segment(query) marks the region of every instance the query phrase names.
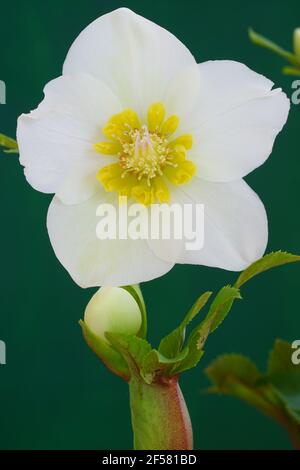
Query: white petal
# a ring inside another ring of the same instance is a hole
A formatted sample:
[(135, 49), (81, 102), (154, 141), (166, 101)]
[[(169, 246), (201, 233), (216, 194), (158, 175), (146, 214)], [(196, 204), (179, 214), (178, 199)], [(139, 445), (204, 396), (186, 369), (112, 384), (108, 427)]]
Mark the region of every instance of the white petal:
[(102, 159), (100, 155), (99, 156), (91, 158), (86, 161), (81, 160), (73, 165), (69, 170), (63, 181), (61, 186), (56, 190), (56, 196), (65, 204), (76, 204), (87, 200), (97, 192), (103, 190), (103, 188), (96, 176), (99, 170), (103, 167), (115, 161), (114, 157), (104, 156)]
[(195, 144), (191, 157), (197, 165), (197, 175), (209, 181), (231, 181), (243, 177), (265, 162), (271, 153), (276, 136), (281, 130), (288, 116), (289, 102), (285, 94), (275, 89), (267, 96), (250, 101), (202, 125), (199, 129), (198, 140)]
[(61, 189), (65, 181), (68, 186), (70, 178), (81, 167), (83, 182), (78, 181), (78, 188), (84, 188), (83, 194), (70, 195), (71, 200), (80, 201), (93, 192), (93, 187), (86, 188), (87, 179), (92, 179), (97, 169), (111, 161), (110, 157), (106, 158), (94, 152), (91, 145), (101, 139), (101, 128), (110, 116), (121, 109), (119, 102), (109, 88), (98, 80), (88, 75), (78, 75), (76, 76), (64, 76), (54, 80), (47, 84), (44, 91), (45, 97), (37, 109), (29, 114), (20, 116), (18, 121), (17, 138), (20, 150), (20, 163), (25, 166), (25, 174), (28, 181), (35, 189), (48, 193), (54, 193), (60, 190), (64, 193), (66, 203), (68, 202), (67, 191)]
[(108, 195), (105, 201), (102, 191), (84, 203), (75, 205), (63, 205), (58, 198), (54, 197), (49, 208), (47, 222), (48, 233), (57, 258), (67, 270), (76, 283), (82, 287), (105, 286), (117, 286), (137, 283), (150, 280), (163, 275), (171, 269), (174, 263), (168, 263), (157, 258), (148, 247), (146, 240), (100, 240), (96, 235), (96, 227), (100, 219), (96, 214), (96, 210), (100, 203), (116, 203), (114, 196)]
[(180, 132), (190, 132), (193, 136), (193, 147), (188, 156), (197, 163), (199, 177), (211, 181), (232, 181), (241, 178), (263, 163), (271, 153), (275, 138), (282, 128), (287, 119), (289, 108), (289, 101), (284, 93), (280, 89), (272, 90), (273, 83), (265, 77), (254, 72), (244, 65), (233, 61), (211, 61), (198, 65), (198, 71), (195, 66), (191, 67), (178, 76), (169, 88), (166, 100), (170, 109), (182, 118)]
[(185, 241), (183, 233), (181, 238), (175, 238), (174, 233), (173, 227), (171, 222), (170, 227), (170, 237), (166, 238), (161, 237), (158, 239), (149, 236), (148, 243), (149, 247), (156, 257), (169, 263), (175, 264), (182, 253), (184, 249), (184, 243)]
[(190, 184), (185, 186), (176, 196), (183, 203), (204, 203), (204, 247), (199, 251), (186, 251), (177, 262), (192, 264), (200, 264), (235, 271), (240, 271), (262, 256), (266, 248), (268, 236), (267, 216), (262, 202), (253, 190), (242, 180), (229, 183), (212, 183), (194, 178)]
[(125, 8), (121, 8), (98, 18), (85, 29), (81, 33), (74, 42), (70, 49), (65, 62), (63, 72), (70, 73), (86, 72), (95, 76), (106, 82), (122, 100), (123, 105), (135, 108), (137, 112), (141, 113), (153, 102), (162, 100), (167, 85), (171, 79), (185, 67), (195, 63), (194, 58), (185, 46), (173, 35), (161, 27)]

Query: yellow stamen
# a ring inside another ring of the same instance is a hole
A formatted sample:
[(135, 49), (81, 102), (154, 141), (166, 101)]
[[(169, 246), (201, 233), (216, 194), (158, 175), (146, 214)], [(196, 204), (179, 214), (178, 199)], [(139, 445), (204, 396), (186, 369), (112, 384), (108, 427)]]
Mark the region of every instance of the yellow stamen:
[(147, 206), (155, 202), (166, 203), (170, 201), (170, 184), (181, 185), (188, 183), (197, 171), (194, 163), (187, 159), (187, 152), (192, 146), (192, 135), (184, 134), (170, 141), (169, 137), (176, 131), (179, 125), (179, 117), (171, 114), (165, 121), (165, 108), (163, 103), (158, 102), (151, 105), (148, 110), (147, 125), (140, 122), (139, 118), (133, 109), (127, 109), (114, 115), (109, 119), (102, 132), (109, 141), (101, 141), (93, 145), (95, 151), (104, 155), (115, 155), (117, 159), (115, 163), (103, 167), (97, 174), (97, 178), (106, 191), (116, 192), (121, 196), (126, 196), (134, 199), (140, 203)]

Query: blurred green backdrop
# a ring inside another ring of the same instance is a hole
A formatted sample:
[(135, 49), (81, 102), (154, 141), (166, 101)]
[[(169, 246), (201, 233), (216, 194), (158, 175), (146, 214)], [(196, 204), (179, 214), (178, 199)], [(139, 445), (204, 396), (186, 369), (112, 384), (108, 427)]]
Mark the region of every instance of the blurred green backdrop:
[[(94, 290), (84, 290), (75, 285), (55, 257), (50, 245), (45, 225), (46, 212), (51, 197), (34, 191), (26, 182), (16, 156), (0, 156), (1, 220), (1, 287), (0, 338), (7, 343), (7, 365), (0, 366), (0, 449), (128, 449), (132, 446), (127, 387), (121, 380), (111, 375), (85, 345), (77, 322)], [(102, 14), (121, 6), (126, 6), (167, 28), (181, 39), (200, 61), (211, 59), (232, 59), (240, 61), (270, 78), (290, 96), (292, 79), (281, 75), (282, 60), (252, 45), (247, 38), (247, 27), (251, 26), (289, 48), (293, 28), (300, 25), (300, 0), (204, 1), (200, 0), (144, 1), (85, 0), (15, 1), (1, 3), (0, 36), (1, 51), (0, 78), (7, 84), (7, 105), (0, 105), (0, 131), (14, 137), (17, 116), (34, 108), (41, 99), (44, 84), (61, 73), (62, 63), (73, 40), (86, 25)], [(275, 337), (291, 340), (300, 338), (300, 320), (298, 298), (300, 285), (299, 266), (291, 265), (268, 273), (251, 281), (244, 290), (244, 300), (236, 304), (228, 319), (209, 340), (202, 368), (222, 352), (240, 352), (251, 356), (263, 368), (267, 353)], [(202, 390), (209, 384), (199, 368), (186, 374), (181, 381), (194, 425), (196, 449), (266, 449), (291, 448), (286, 435), (278, 426), (254, 410), (230, 398), (203, 395)], [(292, 107), (287, 126), (277, 140), (273, 154), (266, 164), (246, 179), (266, 204), (270, 227), (269, 250), (284, 249), (300, 253), (300, 220), (299, 215), (300, 169), (299, 134), (300, 124), (300, 105)], [(154, 343), (178, 322), (193, 300), (204, 290), (217, 289), (234, 278), (234, 274), (219, 270), (194, 266), (178, 266), (164, 277), (142, 285), (149, 312), (150, 336)]]

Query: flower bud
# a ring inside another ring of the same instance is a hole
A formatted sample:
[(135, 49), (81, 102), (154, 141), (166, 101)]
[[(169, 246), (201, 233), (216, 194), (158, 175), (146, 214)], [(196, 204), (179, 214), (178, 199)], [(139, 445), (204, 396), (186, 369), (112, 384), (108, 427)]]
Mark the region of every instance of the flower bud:
[(125, 289), (117, 287), (102, 287), (96, 292), (87, 305), (84, 316), (84, 321), (91, 332), (106, 341), (105, 332), (109, 332), (131, 334), (137, 334), (141, 328), (142, 322), (142, 315), (138, 304), (132, 295)]
[(300, 57), (300, 27), (299, 27), (294, 30), (294, 51), (297, 56)]

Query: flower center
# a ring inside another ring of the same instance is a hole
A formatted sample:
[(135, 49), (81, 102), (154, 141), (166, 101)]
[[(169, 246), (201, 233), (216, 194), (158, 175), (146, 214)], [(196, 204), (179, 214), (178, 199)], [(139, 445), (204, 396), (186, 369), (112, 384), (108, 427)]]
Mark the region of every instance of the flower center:
[(163, 170), (166, 165), (174, 166), (175, 165), (172, 161), (172, 156), (168, 147), (168, 140), (163, 136), (149, 131), (147, 126), (143, 125), (140, 129), (131, 129), (127, 132), (132, 142), (126, 142), (122, 143), (122, 149), (119, 154), (119, 159), (120, 165), (124, 170), (124, 174), (129, 173), (135, 174), (138, 180), (145, 178), (148, 185), (151, 185), (151, 179), (163, 175)]
[(189, 133), (170, 140), (179, 125), (179, 119), (175, 114), (165, 119), (165, 109), (163, 103), (154, 103), (148, 108), (147, 124), (141, 124), (139, 118), (133, 110), (127, 109), (120, 113), (112, 116), (102, 131), (108, 141), (99, 142), (93, 146), (96, 151), (104, 155), (115, 155), (116, 163), (105, 166), (97, 174), (98, 179), (107, 191), (114, 191), (122, 195), (133, 198), (144, 205), (148, 205), (156, 201), (163, 202), (168, 202), (170, 198), (170, 185), (180, 185), (188, 183), (196, 172), (196, 168), (193, 162), (186, 159), (187, 152), (192, 146), (192, 137)]

